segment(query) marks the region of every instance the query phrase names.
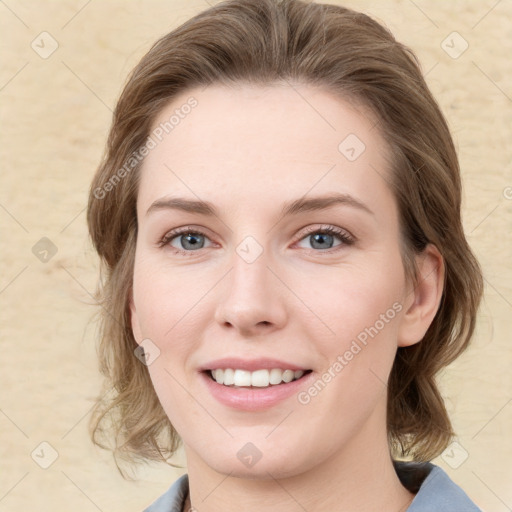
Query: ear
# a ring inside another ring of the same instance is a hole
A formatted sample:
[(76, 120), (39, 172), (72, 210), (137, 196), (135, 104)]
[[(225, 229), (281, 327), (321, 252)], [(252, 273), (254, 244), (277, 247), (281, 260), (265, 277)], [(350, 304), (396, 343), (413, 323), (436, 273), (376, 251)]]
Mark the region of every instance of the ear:
[(130, 295), (129, 305), (130, 309), (130, 318), (133, 335), (136, 341), (139, 345), (143, 338), (135, 305), (133, 299), (133, 292), (131, 292)]
[(429, 243), (422, 253), (415, 257), (418, 271), (418, 281), (404, 301), (406, 310), (402, 318), (398, 334), (398, 346), (403, 347), (412, 345), (421, 341), (432, 322), (438, 310), (442, 297), (444, 285), (445, 267), (443, 258), (438, 249)]

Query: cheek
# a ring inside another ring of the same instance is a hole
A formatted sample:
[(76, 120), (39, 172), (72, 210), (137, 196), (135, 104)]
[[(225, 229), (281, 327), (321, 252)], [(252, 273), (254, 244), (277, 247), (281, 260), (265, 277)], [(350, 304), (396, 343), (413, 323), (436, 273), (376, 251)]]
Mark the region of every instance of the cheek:
[(190, 386), (191, 374), (186, 370), (190, 354), (197, 350), (200, 338), (201, 321), (197, 313), (201, 310), (201, 298), (206, 293), (198, 284), (200, 280), (191, 279), (179, 269), (166, 269), (164, 265), (142, 257), (136, 260), (134, 271), (133, 298), (142, 338), (151, 340), (158, 348), (159, 356), (147, 367), (155, 391), (172, 425), (179, 433), (186, 432), (190, 421), (199, 421), (197, 411), (190, 404), (190, 396), (186, 391)]
[[(357, 425), (356, 410), (363, 416), (368, 415), (382, 397), (397, 349), (397, 335), (403, 309), (402, 303), (404, 284), (400, 255), (398, 254), (394, 261), (375, 258), (371, 264), (341, 269), (337, 272), (329, 271), (323, 293), (316, 292), (309, 294), (308, 304), (320, 319), (305, 320), (302, 326), (305, 333), (305, 338), (315, 342), (315, 351), (322, 355), (322, 366), (319, 377), (331, 391), (318, 393), (314, 388), (302, 397), (304, 403), (315, 402), (319, 410), (331, 411), (347, 424)], [(347, 411), (352, 411), (352, 419), (347, 420)], [(323, 390), (321, 382), (316, 388)], [(306, 286), (301, 289), (306, 294)]]
[(197, 271), (189, 271), (179, 268), (165, 268), (160, 262), (159, 266), (150, 260), (142, 258), (136, 262), (134, 270), (134, 286), (133, 297), (139, 323), (144, 336), (161, 342), (172, 339), (178, 340), (181, 338), (175, 334), (186, 324), (188, 328), (198, 322), (198, 314), (201, 309), (201, 303), (211, 286), (206, 276), (197, 275)]
[(385, 406), (386, 384), (391, 370), (397, 347), (396, 341), (402, 306), (399, 300), (400, 288), (386, 278), (375, 277), (371, 280), (355, 279), (352, 283), (347, 276), (344, 280), (345, 286), (331, 300), (317, 301), (316, 306), (323, 305), (324, 321), (336, 333), (319, 336), (311, 327), (311, 323), (305, 322), (303, 326), (307, 332), (306, 337), (311, 341), (315, 340), (315, 351), (322, 355), (322, 364), (316, 381), (297, 398), (302, 405), (306, 425), (313, 424), (313, 430), (317, 428), (317, 418), (322, 419), (322, 429), (326, 439), (348, 440), (356, 435), (361, 426), (379, 406), (380, 414)]
[(297, 280), (297, 295), (304, 298), (309, 310), (307, 314), (312, 317), (305, 324), (310, 332), (311, 339), (319, 339), (319, 333), (324, 333), (320, 337), (325, 340), (327, 353), (331, 352), (327, 347), (331, 347), (340, 350), (351, 341), (358, 338), (363, 342), (368, 335), (368, 329), (375, 335), (375, 329), (386, 338), (396, 335), (404, 288), (403, 276), (400, 270), (399, 262), (397, 262), (398, 270), (392, 271), (390, 267), (376, 264), (355, 266), (336, 269), (330, 268)]

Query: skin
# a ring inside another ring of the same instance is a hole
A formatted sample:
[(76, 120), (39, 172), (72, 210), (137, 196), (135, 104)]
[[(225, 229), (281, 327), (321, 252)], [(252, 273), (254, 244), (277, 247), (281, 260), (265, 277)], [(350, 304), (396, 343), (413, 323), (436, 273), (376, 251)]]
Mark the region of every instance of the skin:
[[(244, 84), (236, 87), (216, 86), (182, 92), (161, 113), (154, 126), (164, 121), (192, 95), (199, 103), (148, 155), (143, 164), (137, 206), (138, 230), (131, 311), (133, 333), (138, 343), (149, 337), (161, 353), (148, 368), (155, 390), (171, 422), (183, 440), (187, 461), (192, 505), (201, 512), (246, 510), (289, 511), (405, 511), (414, 496), (402, 486), (393, 468), (386, 436), (386, 384), (397, 348), (419, 342), (435, 316), (442, 295), (443, 261), (436, 248), (430, 245), (417, 260), (422, 279), (416, 288), (406, 280), (400, 252), (399, 220), (396, 202), (387, 182), (391, 173), (387, 145), (371, 112), (320, 89), (302, 84), (263, 87)], [(198, 373), (199, 365), (224, 356), (279, 358), (313, 370), (320, 378), (365, 328), (371, 326), (397, 302), (401, 309), (308, 405), (299, 403), (295, 395), (261, 412), (238, 411), (221, 404), (210, 395)], [(348, 194), (368, 207), (371, 213), (347, 204), (281, 217), (284, 202), (334, 193)], [(210, 201), (218, 211), (218, 217), (163, 208), (146, 212), (155, 201), (170, 195)], [(196, 240), (204, 247), (192, 250), (179, 235), (161, 247), (158, 242), (173, 229), (187, 226), (206, 232)], [(348, 134), (355, 134), (367, 147), (355, 161), (349, 161), (337, 148)], [(327, 224), (348, 232), (354, 241), (348, 245), (335, 235), (318, 248), (311, 236)], [(250, 264), (237, 254), (236, 247), (249, 235), (261, 246), (262, 254)], [(263, 454), (253, 467), (245, 467), (236, 454), (249, 441)]]

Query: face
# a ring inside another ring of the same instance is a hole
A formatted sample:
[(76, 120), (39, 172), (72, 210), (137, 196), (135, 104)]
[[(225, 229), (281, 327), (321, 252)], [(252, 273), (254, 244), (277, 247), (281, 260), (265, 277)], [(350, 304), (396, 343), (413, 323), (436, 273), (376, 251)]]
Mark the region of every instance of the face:
[[(152, 129), (160, 127), (193, 96), (195, 104), (147, 155), (142, 168), (137, 206), (138, 228), (131, 313), (135, 339), (151, 353), (148, 368), (156, 392), (174, 428), (182, 438), (189, 462), (195, 460), (221, 473), (253, 478), (296, 475), (338, 454), (349, 453), (353, 444), (385, 439), (386, 383), (392, 365), (409, 297), (400, 251), (399, 221), (396, 203), (388, 184), (390, 169), (388, 148), (370, 112), (325, 92), (305, 85), (260, 87), (246, 85), (233, 88), (218, 86), (186, 91), (161, 112)], [(214, 382), (209, 371), (222, 369), (214, 374), (225, 384)]]

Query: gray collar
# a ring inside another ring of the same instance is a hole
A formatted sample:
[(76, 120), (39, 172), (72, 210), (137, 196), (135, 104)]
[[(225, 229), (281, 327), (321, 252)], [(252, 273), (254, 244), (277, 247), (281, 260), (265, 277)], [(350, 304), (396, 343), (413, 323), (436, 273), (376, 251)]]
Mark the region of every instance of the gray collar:
[[(406, 512), (482, 512), (469, 498), (461, 488), (453, 482), (443, 469), (428, 462), (421, 463), (417, 462), (402, 462), (394, 461), (394, 467), (401, 482), (408, 490), (416, 495)], [(144, 510), (144, 512), (182, 512), (185, 500), (189, 490), (188, 474), (184, 474), (158, 499), (154, 503)]]

